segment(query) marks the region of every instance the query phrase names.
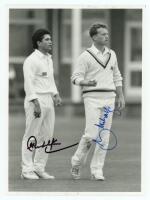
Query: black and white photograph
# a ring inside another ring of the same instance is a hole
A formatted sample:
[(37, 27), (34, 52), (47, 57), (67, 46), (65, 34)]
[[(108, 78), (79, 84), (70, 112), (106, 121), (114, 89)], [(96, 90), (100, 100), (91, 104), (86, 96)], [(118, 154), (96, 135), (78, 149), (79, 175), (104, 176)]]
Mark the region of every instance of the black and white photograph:
[(116, 8), (84, 7), (76, 8), (72, 7), (68, 8), (9, 8), (9, 117), (8, 150), (8, 192), (112, 192), (141, 192), (141, 121), (141, 112), (142, 102), (141, 98), (142, 88), (142, 24), (143, 8)]

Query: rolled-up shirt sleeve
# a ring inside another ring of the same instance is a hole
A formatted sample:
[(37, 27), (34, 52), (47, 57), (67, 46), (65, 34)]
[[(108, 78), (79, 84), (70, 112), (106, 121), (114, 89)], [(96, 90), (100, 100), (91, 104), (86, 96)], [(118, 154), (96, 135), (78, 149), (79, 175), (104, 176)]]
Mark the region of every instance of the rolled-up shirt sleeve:
[(75, 67), (75, 69), (71, 77), (71, 80), (73, 84), (79, 85), (79, 84), (83, 79), (84, 81), (85, 74), (87, 70), (88, 67), (87, 64), (85, 57), (84, 58), (82, 54), (77, 60)]
[(35, 71), (34, 64), (32, 60), (26, 59), (23, 65), (24, 82), (24, 88), (27, 98), (28, 101), (30, 101), (34, 99), (37, 99), (38, 98), (35, 91), (34, 85), (34, 81)]
[(114, 83), (116, 87), (121, 86), (122, 86), (122, 81), (123, 79), (121, 75), (120, 71), (118, 67), (118, 64), (116, 54), (115, 55), (115, 64), (113, 70), (113, 75)]

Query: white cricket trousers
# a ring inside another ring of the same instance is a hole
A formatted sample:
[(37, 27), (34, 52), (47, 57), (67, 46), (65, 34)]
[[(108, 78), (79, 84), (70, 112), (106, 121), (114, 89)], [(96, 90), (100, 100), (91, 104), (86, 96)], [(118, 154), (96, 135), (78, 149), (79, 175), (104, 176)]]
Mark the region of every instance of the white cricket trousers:
[(35, 150), (35, 152), (32, 152), (27, 149), (27, 142), (30, 136), (35, 136), (37, 140), (37, 145), (42, 145), (45, 140), (45, 143), (52, 139), (54, 130), (55, 115), (53, 99), (52, 100), (51, 94), (38, 94), (38, 99), (40, 104), (41, 110), (41, 117), (39, 118), (35, 118), (34, 113), (34, 104), (25, 100), (25, 103), (24, 108), (25, 106), (26, 124), (25, 133), (23, 137), (22, 144), (22, 172), (38, 171), (45, 171), (45, 167), (48, 159), (48, 153), (45, 153), (45, 148), (40, 148)]
[[(85, 97), (84, 100), (85, 112), (86, 124), (85, 128), (85, 132), (80, 141), (77, 149), (73, 157), (72, 158), (72, 165), (74, 166), (78, 166), (82, 165), (85, 161), (89, 152), (92, 142), (93, 144), (93, 139), (96, 139), (99, 135), (99, 133), (101, 128), (95, 125), (95, 124), (99, 124), (100, 118), (103, 118), (105, 113), (104, 112), (104, 107), (108, 107), (109, 106), (114, 111), (115, 97), (110, 98), (106, 99), (91, 97)], [(107, 150), (102, 150), (108, 148), (110, 134), (106, 130), (106, 134), (101, 134), (101, 138), (103, 142), (103, 149), (101, 148), (99, 144), (96, 143), (95, 150), (92, 158), (90, 167), (91, 169), (91, 174), (100, 173), (101, 173), (103, 168), (106, 154)], [(113, 112), (110, 112), (108, 116), (109, 117), (105, 119), (105, 123), (104, 128), (107, 129), (111, 130)]]

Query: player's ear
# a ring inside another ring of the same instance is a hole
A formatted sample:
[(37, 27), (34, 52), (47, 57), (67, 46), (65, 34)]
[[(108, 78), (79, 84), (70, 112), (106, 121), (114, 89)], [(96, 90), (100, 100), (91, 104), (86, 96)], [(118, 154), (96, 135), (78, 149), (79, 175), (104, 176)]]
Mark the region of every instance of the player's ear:
[(38, 48), (40, 46), (41, 42), (39, 41), (37, 41)]
[(96, 41), (97, 37), (97, 35), (93, 35), (92, 37), (93, 41)]

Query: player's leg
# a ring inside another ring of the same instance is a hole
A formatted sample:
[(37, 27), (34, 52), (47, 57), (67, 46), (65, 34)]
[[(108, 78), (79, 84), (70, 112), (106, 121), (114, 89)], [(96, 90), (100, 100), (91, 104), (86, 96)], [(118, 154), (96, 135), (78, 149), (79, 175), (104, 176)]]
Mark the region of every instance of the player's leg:
[[(98, 180), (104, 180), (103, 172), (103, 168), (107, 151), (109, 143), (109, 139), (111, 132), (110, 133), (112, 122), (113, 112), (111, 112), (108, 114), (108, 118), (105, 119), (105, 121), (104, 130), (103, 128), (99, 128), (98, 135), (98, 139), (100, 139), (100, 143), (98, 144), (96, 143), (95, 151), (94, 152), (90, 167), (91, 169), (91, 173), (93, 177)], [(108, 106), (110, 107), (110, 110), (114, 110), (114, 100), (112, 100)], [(100, 116), (98, 117), (103, 118), (105, 113), (104, 108), (101, 108)]]
[[(32, 175), (33, 169), (34, 171), (33, 164), (33, 158), (34, 148), (32, 152), (31, 150), (33, 149), (27, 149), (27, 143), (29, 139), (31, 136), (35, 136), (37, 140), (38, 133), (40, 129), (42, 123), (43, 113), (41, 113), (41, 117), (35, 119), (34, 112), (34, 104), (33, 106), (32, 102), (28, 102), (27, 106), (25, 108), (26, 120), (26, 124), (25, 133), (23, 137), (22, 144), (22, 173), (25, 177), (26, 175), (24, 174), (32, 174), (28, 176), (30, 177), (35, 177), (33, 173), (33, 176)], [(33, 142), (31, 141), (31, 139), (29, 143)]]
[[(52, 141), (54, 131), (55, 113), (54, 108), (53, 101), (51, 97), (48, 97), (49, 103), (48, 107), (47, 107), (42, 108), (45, 109), (45, 114), (40, 131), (40, 133), (38, 137), (39, 141), (38, 139), (39, 144), (43, 144), (44, 140), (46, 145), (47, 144), (49, 140)], [(40, 177), (46, 179), (54, 179), (54, 176), (50, 176), (49, 174), (45, 172), (45, 168), (48, 158), (49, 153), (48, 153), (45, 152), (45, 148), (40, 148), (36, 150), (34, 158), (34, 168), (36, 172), (39, 176)], [(50, 150), (50, 146), (47, 147), (47, 152)]]
[[(78, 169), (83, 163), (87, 157), (87, 155), (91, 146), (92, 142), (93, 144), (92, 140), (96, 138), (95, 137), (98, 131), (98, 127), (95, 124), (98, 122), (99, 112), (95, 105), (95, 99), (91, 98), (85, 98), (84, 100), (85, 112), (86, 124), (85, 128), (85, 132), (80, 141), (77, 149), (75, 153), (72, 158), (72, 168)], [(78, 171), (80, 170), (75, 170), (75, 172)], [(79, 177), (80, 176), (76, 176), (78, 179)], [(75, 174), (77, 173), (74, 173), (74, 178), (75, 176)], [(73, 173), (72, 174), (73, 176)]]

